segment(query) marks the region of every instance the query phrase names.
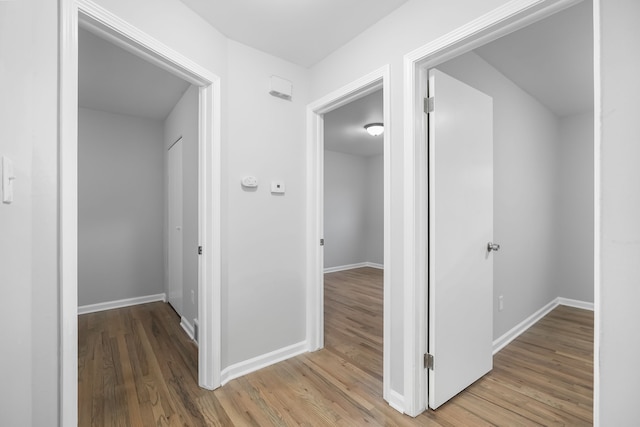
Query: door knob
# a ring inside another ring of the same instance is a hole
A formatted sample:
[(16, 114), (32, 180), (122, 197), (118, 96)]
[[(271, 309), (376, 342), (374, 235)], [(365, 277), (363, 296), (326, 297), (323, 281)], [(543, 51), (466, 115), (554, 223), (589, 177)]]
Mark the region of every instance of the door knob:
[(500, 247), (500, 245), (495, 243), (490, 242), (487, 244), (487, 248), (488, 252), (495, 251), (499, 251)]

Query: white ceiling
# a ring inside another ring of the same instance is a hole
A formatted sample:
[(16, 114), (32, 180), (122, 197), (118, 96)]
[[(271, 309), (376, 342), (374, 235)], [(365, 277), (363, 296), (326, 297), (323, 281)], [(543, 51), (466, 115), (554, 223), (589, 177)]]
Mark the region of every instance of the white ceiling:
[(79, 29), (79, 106), (114, 113), (130, 115), (158, 120), (164, 120), (190, 85), (183, 80), (112, 44), (83, 29)]
[(591, 1), (586, 1), (475, 50), (476, 53), (511, 80), (559, 116), (574, 114), (588, 111), (593, 108), (593, 39)]
[(406, 2), (406, 0), (243, 0), (180, 0), (201, 16), (222, 33), (229, 38), (305, 67), (310, 67)]
[(325, 149), (361, 156), (371, 156), (383, 153), (383, 135), (374, 137), (368, 134), (364, 127), (368, 123), (383, 122), (383, 92), (380, 90), (366, 96), (327, 113), (324, 116), (324, 137)]

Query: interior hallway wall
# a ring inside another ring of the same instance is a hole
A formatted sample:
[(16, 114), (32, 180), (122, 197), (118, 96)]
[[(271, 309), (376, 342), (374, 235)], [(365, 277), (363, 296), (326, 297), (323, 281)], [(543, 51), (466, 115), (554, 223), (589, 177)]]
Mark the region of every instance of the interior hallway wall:
[(558, 149), (558, 177), (556, 245), (559, 250), (555, 269), (558, 296), (586, 302), (594, 302), (594, 192), (594, 128), (593, 111), (560, 118), (560, 135)]
[(14, 182), (14, 202), (10, 204), (0, 203), (0, 287), (3, 297), (3, 308), (0, 312), (0, 338), (2, 345), (0, 380), (4, 386), (0, 391), (0, 410), (3, 425), (28, 426), (48, 425), (58, 419), (59, 362), (58, 247), (59, 230), (58, 211), (58, 3), (45, 0), (0, 1), (0, 123), (3, 133), (0, 143), (0, 154), (12, 159), (16, 178)]
[(600, 148), (601, 222), (601, 267), (595, 273), (599, 273), (600, 311), (596, 311), (596, 333), (600, 339), (599, 347), (595, 347), (596, 365), (600, 367), (595, 380), (595, 396), (600, 398), (599, 407), (596, 400), (596, 425), (605, 426), (634, 425), (638, 418), (637, 403), (640, 398), (640, 372), (637, 368), (637, 356), (640, 351), (640, 336), (637, 331), (640, 320), (638, 301), (640, 297), (640, 204), (640, 168), (638, 162), (640, 151), (638, 140), (640, 133), (640, 105), (637, 100), (640, 96), (640, 49), (636, 49), (640, 36), (640, 2), (633, 0), (595, 0), (596, 6), (601, 8), (598, 16), (601, 30), (594, 38), (601, 49), (601, 63), (596, 75), (601, 92), (602, 110), (600, 118), (602, 143)]
[[(494, 102), (494, 238), (501, 246), (501, 251), (494, 253), (494, 340), (559, 296), (554, 281), (557, 252), (556, 241), (557, 220), (556, 215), (557, 172), (559, 133), (559, 120), (552, 112), (520, 88), (476, 54), (471, 52), (436, 67), (442, 71), (491, 96)], [(499, 312), (497, 301), (499, 295), (504, 295), (504, 310)]]
[[(225, 232), (227, 236), (223, 251), (226, 257), (227, 278), (222, 290), (222, 367), (228, 367), (282, 349), (303, 348), (306, 337), (306, 170), (306, 107), (309, 102), (307, 69), (230, 40), (228, 44), (228, 95), (226, 102), (228, 121), (228, 139), (223, 160), (227, 165), (228, 174), (226, 211), (228, 222)], [(288, 101), (269, 95), (270, 78), (273, 74), (291, 81), (293, 85), (293, 99)], [(259, 186), (254, 190), (243, 189), (240, 184), (242, 176), (255, 175)], [(271, 194), (270, 187), (273, 180), (285, 181), (285, 194)]]
[[(182, 315), (192, 327), (198, 316), (198, 256), (197, 249), (199, 242), (198, 229), (198, 184), (199, 162), (198, 132), (199, 110), (199, 91), (197, 87), (190, 86), (164, 121), (164, 150), (165, 184), (168, 180), (167, 169), (167, 152), (170, 146), (182, 136), (183, 152), (183, 222), (182, 226), (183, 234), (183, 282)], [(168, 266), (167, 237), (165, 232), (165, 249), (164, 254), (165, 264), (165, 291), (168, 295)], [(166, 184), (164, 189), (165, 205), (165, 213), (168, 208), (167, 202), (168, 190)], [(167, 229), (167, 219), (165, 214), (164, 221), (164, 229)]]
[(78, 300), (79, 306), (159, 294), (164, 292), (164, 170), (163, 125), (160, 121), (79, 108), (78, 157)]

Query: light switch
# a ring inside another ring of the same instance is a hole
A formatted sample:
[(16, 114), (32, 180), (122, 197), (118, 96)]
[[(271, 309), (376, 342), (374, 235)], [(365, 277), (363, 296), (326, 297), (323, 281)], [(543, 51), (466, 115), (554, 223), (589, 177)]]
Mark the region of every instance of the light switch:
[(285, 192), (285, 185), (283, 181), (272, 181), (271, 186), (271, 193), (282, 194), (286, 193)]
[(3, 156), (2, 159), (2, 199), (4, 204), (9, 204), (13, 202), (13, 182), (15, 178), (13, 166), (13, 162), (7, 157)]

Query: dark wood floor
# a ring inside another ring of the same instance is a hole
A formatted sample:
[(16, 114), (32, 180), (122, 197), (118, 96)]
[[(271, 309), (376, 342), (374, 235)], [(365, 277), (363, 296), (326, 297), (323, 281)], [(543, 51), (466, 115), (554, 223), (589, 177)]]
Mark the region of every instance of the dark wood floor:
[(412, 418), (399, 414), (382, 400), (382, 271), (366, 268), (325, 275), (325, 349), (296, 357), (232, 381), (214, 392), (197, 388), (197, 349), (179, 326), (179, 318), (167, 304), (155, 303), (79, 316), (79, 426), (85, 426), (323, 426), (361, 426), (445, 426), (590, 425), (592, 416), (593, 314), (587, 311), (560, 306), (495, 356), (493, 371), (437, 410)]

